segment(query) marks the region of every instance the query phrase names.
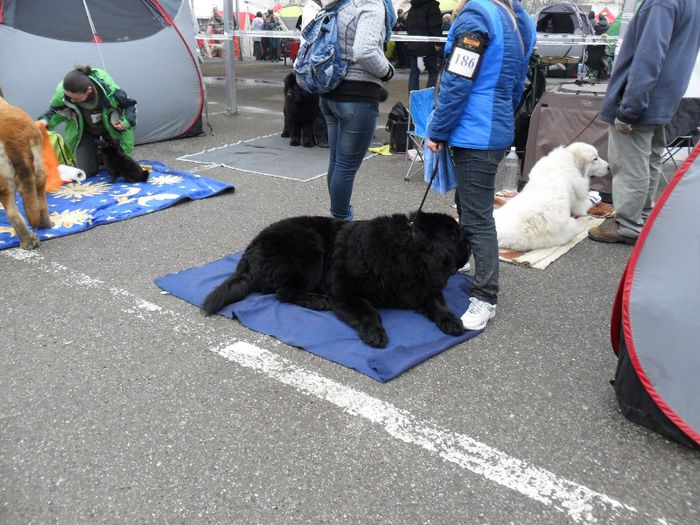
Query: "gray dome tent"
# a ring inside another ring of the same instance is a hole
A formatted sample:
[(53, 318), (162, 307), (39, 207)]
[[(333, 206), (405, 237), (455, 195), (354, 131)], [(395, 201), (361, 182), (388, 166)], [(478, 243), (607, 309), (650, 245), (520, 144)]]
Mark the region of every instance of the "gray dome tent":
[(136, 143), (152, 142), (201, 133), (201, 114), (204, 102), (204, 87), (195, 52), (194, 25), (188, 1), (182, 0), (81, 0), (0, 0), (0, 84), (8, 101), (22, 108), (35, 118), (45, 112), (57, 85), (74, 66), (86, 64), (105, 69), (138, 105), (138, 124), (135, 130)]
[(551, 33), (570, 34), (593, 35), (594, 31), (592, 24), (585, 14), (581, 10), (578, 5), (562, 3), (545, 7), (538, 13), (536, 25), (537, 32), (542, 33)]
[(536, 29), (538, 33), (538, 43), (536, 51), (542, 57), (552, 56), (563, 57), (581, 57), (585, 51), (585, 46), (570, 44), (547, 44), (547, 35), (558, 34), (570, 34), (586, 36), (594, 35), (594, 29), (590, 21), (578, 5), (562, 3), (545, 7), (538, 13), (536, 21)]
[(611, 323), (612, 342), (619, 359), (614, 385), (620, 409), (626, 417), (689, 447), (700, 447), (700, 315), (700, 223), (694, 216), (700, 196), (700, 144), (681, 167), (662, 194), (637, 241), (619, 286)]

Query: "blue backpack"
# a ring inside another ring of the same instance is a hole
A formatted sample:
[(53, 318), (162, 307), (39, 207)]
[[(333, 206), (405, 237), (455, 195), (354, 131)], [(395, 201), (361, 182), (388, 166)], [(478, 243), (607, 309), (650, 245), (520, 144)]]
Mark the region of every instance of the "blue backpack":
[(299, 50), (294, 65), (294, 70), (297, 82), (306, 92), (323, 94), (331, 91), (336, 88), (347, 74), (348, 64), (347, 57), (342, 56), (338, 39), (338, 23), (337, 16), (340, 8), (348, 0), (340, 0), (328, 9), (320, 10), (311, 22), (304, 27), (302, 33), (304, 41)]

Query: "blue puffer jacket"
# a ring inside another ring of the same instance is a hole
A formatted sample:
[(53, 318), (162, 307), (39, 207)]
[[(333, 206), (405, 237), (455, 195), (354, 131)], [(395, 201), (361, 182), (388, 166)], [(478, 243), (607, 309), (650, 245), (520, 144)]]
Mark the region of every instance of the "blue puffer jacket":
[(446, 63), (451, 52), (454, 39), (464, 33), (477, 33), (488, 40), (477, 77), (472, 80), (452, 74), (445, 69), (442, 74), (437, 105), (428, 129), (428, 137), (457, 147), (484, 150), (498, 150), (510, 147), (514, 137), (514, 110), (522, 96), (528, 63), (536, 41), (536, 30), (529, 16), (518, 0), (512, 1), (524, 47), (524, 53), (509, 12), (492, 0), (469, 0), (458, 15), (450, 29), (445, 49)]
[(601, 119), (612, 124), (616, 117), (625, 123), (652, 124), (665, 124), (671, 121), (677, 110), (690, 79), (700, 45), (700, 2), (696, 0), (647, 0), (632, 19), (623, 40), (619, 55), (616, 60), (601, 111)]

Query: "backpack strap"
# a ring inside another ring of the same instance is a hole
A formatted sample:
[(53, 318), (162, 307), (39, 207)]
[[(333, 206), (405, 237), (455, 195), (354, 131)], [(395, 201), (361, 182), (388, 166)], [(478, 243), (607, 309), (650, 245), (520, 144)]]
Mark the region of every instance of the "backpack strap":
[(516, 33), (518, 37), (522, 53), (524, 57), (526, 53), (524, 41), (520, 32), (514, 12), (510, 0), (491, 0), (495, 3), (499, 5), (505, 9), (509, 16), (514, 27)]

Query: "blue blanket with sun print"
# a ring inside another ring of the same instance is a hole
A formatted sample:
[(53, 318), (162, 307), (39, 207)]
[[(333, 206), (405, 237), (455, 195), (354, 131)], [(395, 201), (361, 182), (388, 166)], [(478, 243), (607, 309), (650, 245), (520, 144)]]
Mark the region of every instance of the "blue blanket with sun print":
[[(173, 169), (159, 162), (140, 161), (140, 164), (149, 166), (153, 169), (146, 183), (126, 183), (119, 179), (114, 183), (110, 183), (110, 178), (104, 171), (80, 183), (63, 184), (57, 191), (47, 194), (49, 214), (54, 225), (51, 229), (35, 230), (41, 240), (64, 236), (87, 230), (99, 225), (123, 220), (143, 215), (166, 208), (186, 199), (196, 200), (206, 198), (227, 191), (231, 191), (235, 188), (230, 184), (186, 172)], [(0, 250), (20, 245), (19, 240), (7, 217), (5, 210), (0, 207)], [(24, 216), (21, 198), (18, 193), (18, 204)]]

